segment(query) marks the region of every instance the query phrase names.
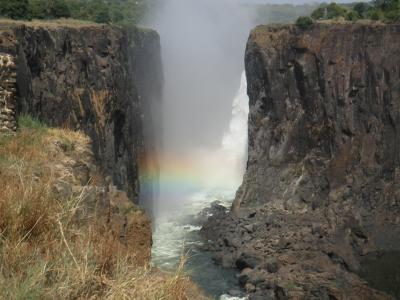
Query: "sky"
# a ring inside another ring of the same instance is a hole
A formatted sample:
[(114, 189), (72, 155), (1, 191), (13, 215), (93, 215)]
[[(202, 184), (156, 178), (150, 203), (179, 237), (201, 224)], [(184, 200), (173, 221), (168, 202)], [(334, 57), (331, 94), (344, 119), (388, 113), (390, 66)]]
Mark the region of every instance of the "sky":
[[(329, 2), (333, 2), (331, 1), (325, 0), (327, 1), (319, 0), (272, 0), (240, 0), (240, 2), (247, 3), (255, 3), (259, 4), (259, 3), (263, 4), (267, 3), (278, 4), (301, 4), (310, 3)], [(342, 3), (359, 2), (369, 2), (365, 0), (338, 0), (334, 2)]]

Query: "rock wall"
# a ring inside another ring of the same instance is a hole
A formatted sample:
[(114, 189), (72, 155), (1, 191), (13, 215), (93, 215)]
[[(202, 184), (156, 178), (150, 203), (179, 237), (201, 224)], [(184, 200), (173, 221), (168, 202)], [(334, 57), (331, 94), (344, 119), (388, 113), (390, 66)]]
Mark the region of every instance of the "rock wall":
[[(248, 193), (243, 200), (244, 206), (255, 206), (276, 200), (289, 206), (311, 206), (315, 208), (326, 205), (333, 191), (346, 187), (352, 188), (354, 196), (365, 193), (364, 199), (374, 195), (375, 188), (368, 187), (368, 183), (375, 183), (378, 178), (382, 189), (386, 184), (393, 185), (399, 168), (398, 137), (400, 95), (399, 60), (400, 26), (319, 25), (306, 32), (302, 32), (292, 27), (277, 30), (261, 27), (254, 30), (251, 34), (246, 53), (246, 62), (251, 110), (250, 117), (249, 142), (250, 152), (245, 187)], [(378, 201), (379, 196), (373, 196), (372, 202)], [(363, 206), (363, 199), (356, 199)]]
[[(17, 70), (17, 114), (28, 113), (52, 126), (63, 127), (81, 130), (91, 137), (95, 155), (106, 174), (111, 175), (116, 186), (126, 191), (131, 199), (137, 203), (140, 191), (139, 185), (140, 165), (146, 167), (146, 153), (154, 151), (155, 145), (153, 135), (157, 129), (148, 125), (159, 116), (150, 115), (159, 104), (162, 87), (162, 75), (159, 37), (155, 31), (136, 28), (125, 29), (96, 25), (40, 25), (0, 24), (0, 52), (10, 55), (15, 59)], [(145, 130), (148, 141), (145, 146)]]
[(276, 27), (259, 26), (251, 32), (246, 51), (246, 69), (250, 102), (249, 129), (249, 154), (246, 174), (230, 214), (211, 219), (204, 227), (203, 234), (214, 242), (212, 248), (221, 263), (242, 269), (241, 282), (254, 299), (265, 297), (312, 299), (384, 299), (390, 297), (368, 287), (356, 274), (362, 269), (360, 263), (363, 256), (382, 251), (398, 251), (400, 247), (400, 151), (400, 25), (317, 24), (304, 31), (294, 26)]
[(15, 113), (16, 101), (15, 97), (16, 91), (16, 76), (14, 59), (11, 55), (7, 54), (0, 53), (0, 134), (9, 134), (15, 132), (16, 128), (16, 117)]

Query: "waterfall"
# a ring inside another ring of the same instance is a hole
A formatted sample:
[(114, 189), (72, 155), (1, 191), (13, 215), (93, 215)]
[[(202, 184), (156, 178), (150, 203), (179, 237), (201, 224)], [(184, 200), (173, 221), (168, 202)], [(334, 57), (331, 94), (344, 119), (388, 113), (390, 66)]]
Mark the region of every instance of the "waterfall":
[(229, 125), (229, 129), (223, 137), (221, 150), (227, 159), (227, 169), (233, 170), (233, 175), (234, 187), (237, 187), (241, 182), (245, 170), (246, 164), (248, 133), (248, 125), (249, 103), (247, 92), (247, 81), (245, 72), (242, 72), (240, 87), (234, 99), (232, 107), (232, 117)]
[(241, 183), (245, 169), (247, 153), (247, 145), (249, 102), (247, 94), (247, 84), (245, 72), (243, 72), (241, 78), (240, 86), (232, 102), (232, 110), (229, 125), (223, 136), (219, 148), (215, 150), (205, 149), (198, 149), (194, 154), (198, 163), (197, 168), (200, 174), (204, 176), (202, 184), (203, 189), (218, 191), (223, 191), (234, 194)]
[(153, 249), (153, 263), (163, 269), (174, 269), (182, 253), (182, 245), (185, 240), (185, 251), (189, 249), (196, 255), (188, 260), (188, 268), (195, 267), (196, 271), (191, 278), (214, 296), (219, 296), (238, 283), (234, 275), (214, 264), (209, 256), (197, 246), (203, 242), (199, 234), (201, 222), (196, 222), (196, 216), (205, 208), (217, 200), (224, 206), (229, 207), (242, 180), (247, 156), (247, 132), (248, 100), (246, 88), (246, 77), (243, 71), (243, 55), (249, 31), (252, 26), (252, 14), (237, 1), (225, 0), (167, 0), (159, 2), (155, 10), (148, 18), (146, 25), (156, 29), (160, 33), (165, 83), (162, 104), (162, 131), (160, 135), (163, 147), (155, 161), (159, 162), (159, 177), (157, 170), (145, 177), (145, 181), (159, 181), (159, 193), (153, 207), (154, 240)]
[(237, 189), (241, 183), (245, 169), (247, 153), (247, 136), (249, 105), (245, 72), (242, 73), (239, 89), (232, 100), (231, 118), (219, 145), (216, 149), (204, 148), (195, 150), (188, 156), (181, 155), (173, 158), (165, 156), (161, 159), (160, 193), (158, 201), (160, 208), (154, 221), (155, 225), (153, 252), (153, 263), (161, 268), (173, 270), (179, 261), (184, 245), (186, 250), (190, 249), (191, 253), (188, 261), (189, 269), (194, 267), (197, 271), (192, 274), (193, 279), (211, 294), (218, 296), (235, 286), (237, 281), (234, 273), (214, 264), (207, 253), (202, 252), (198, 247), (203, 242), (199, 235), (200, 224), (192, 222), (196, 215), (213, 202), (219, 200), (222, 205), (229, 207)]
[[(200, 192), (211, 194), (222, 194), (232, 198), (241, 183), (245, 169), (247, 153), (247, 122), (249, 110), (249, 102), (247, 94), (247, 85), (245, 73), (244, 71), (241, 77), (240, 86), (232, 102), (231, 115), (230, 121), (218, 147), (214, 149), (209, 147), (199, 147), (194, 148), (189, 152), (172, 155), (170, 154), (161, 156), (160, 163), (160, 193), (158, 203), (160, 208), (159, 212), (163, 212), (170, 209), (174, 210), (188, 202), (188, 196)], [(204, 206), (204, 203), (195, 203), (196, 206)]]

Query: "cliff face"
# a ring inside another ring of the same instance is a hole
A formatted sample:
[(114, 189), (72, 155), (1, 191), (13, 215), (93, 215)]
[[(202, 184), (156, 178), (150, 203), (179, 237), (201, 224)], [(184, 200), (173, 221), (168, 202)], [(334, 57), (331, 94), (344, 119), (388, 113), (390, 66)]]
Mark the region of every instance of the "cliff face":
[[(315, 208), (326, 205), (333, 192), (348, 187), (356, 198), (352, 200), (363, 206), (379, 202), (382, 194), (374, 196), (377, 185), (380, 190), (394, 183), (399, 170), (398, 139), (400, 94), (399, 61), (400, 26), (326, 25), (321, 25), (305, 32), (299, 32), (294, 27), (275, 31), (260, 27), (252, 31), (246, 54), (246, 67), (248, 76), (251, 107), (249, 137), (250, 152), (245, 187), (249, 192), (243, 199), (244, 206), (253, 206), (277, 200), (290, 206), (311, 206)], [(299, 166), (295, 173), (290, 173), (295, 165)], [(280, 182), (286, 180), (285, 185)]]
[(399, 184), (400, 160), (399, 152), (400, 106), (400, 25), (317, 24), (304, 31), (292, 26), (278, 28), (262, 26), (252, 30), (246, 52), (246, 68), (250, 101), (249, 130), (249, 158), (244, 182), (237, 195), (231, 214), (210, 220), (203, 230), (204, 234), (217, 242), (213, 249), (222, 254), (222, 263), (235, 265), (241, 269), (251, 267), (241, 275), (242, 283), (254, 298), (261, 296), (343, 299), (347, 297), (361, 299), (373, 299), (387, 297), (370, 288), (355, 274), (361, 270), (361, 257), (380, 251), (400, 250), (400, 188)]
[[(153, 151), (153, 128), (149, 128), (153, 117), (149, 114), (159, 104), (162, 82), (159, 38), (156, 32), (142, 29), (120, 29), (107, 26), (86, 25), (82, 26), (32, 26), (3, 24), (0, 29), (0, 53), (10, 55), (15, 59), (16, 69), (16, 109), (18, 114), (28, 113), (53, 126), (82, 130), (92, 138), (95, 155), (107, 175), (111, 175), (116, 186), (126, 191), (131, 199), (137, 203), (139, 194), (139, 164), (144, 161), (146, 152)], [(149, 142), (145, 146), (144, 135), (145, 130), (149, 137)]]

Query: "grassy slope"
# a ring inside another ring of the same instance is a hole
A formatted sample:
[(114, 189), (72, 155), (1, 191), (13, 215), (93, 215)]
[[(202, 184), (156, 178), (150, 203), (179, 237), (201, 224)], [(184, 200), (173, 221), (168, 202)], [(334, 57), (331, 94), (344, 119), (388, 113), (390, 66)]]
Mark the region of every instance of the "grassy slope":
[(182, 272), (182, 265), (174, 275), (166, 275), (152, 269), (147, 265), (135, 260), (136, 254), (125, 251), (108, 231), (106, 227), (90, 215), (78, 221), (76, 216), (83, 206), (81, 196), (64, 198), (53, 191), (55, 180), (52, 168), (66, 158), (49, 147), (57, 141), (63, 143), (65, 152), (73, 156), (76, 148), (89, 142), (87, 137), (80, 133), (58, 129), (51, 129), (28, 117), (24, 117), (19, 119), (20, 131), (14, 136), (0, 136), (0, 299), (177, 299), (198, 298), (187, 294), (193, 292), (192, 285)]

